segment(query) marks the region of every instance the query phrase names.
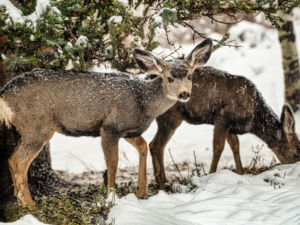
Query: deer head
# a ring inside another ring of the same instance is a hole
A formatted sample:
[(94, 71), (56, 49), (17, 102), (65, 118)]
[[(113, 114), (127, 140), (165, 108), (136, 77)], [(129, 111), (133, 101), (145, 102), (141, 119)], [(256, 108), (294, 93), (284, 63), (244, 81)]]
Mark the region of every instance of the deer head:
[(282, 111), (281, 118), (281, 129), (279, 133), (278, 138), (279, 142), (278, 143), (273, 149), (281, 163), (286, 164), (294, 163), (300, 160), (300, 142), (295, 132), (295, 123), (294, 114), (291, 108), (288, 104), (284, 104)]
[(187, 102), (190, 98), (192, 86), (192, 74), (195, 69), (203, 65), (207, 62), (210, 57), (212, 48), (212, 43), (211, 39), (206, 39), (195, 47), (191, 53), (182, 61), (179, 60), (165, 61), (156, 57), (150, 53), (139, 49), (135, 49), (133, 53), (137, 63), (141, 69), (148, 73), (155, 74), (161, 77), (163, 82), (163, 86), (166, 94), (168, 98), (176, 101)]

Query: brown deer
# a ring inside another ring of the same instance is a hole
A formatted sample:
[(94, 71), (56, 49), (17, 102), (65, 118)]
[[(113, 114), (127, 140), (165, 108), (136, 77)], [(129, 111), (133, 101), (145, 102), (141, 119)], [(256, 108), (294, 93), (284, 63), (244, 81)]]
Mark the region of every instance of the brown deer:
[(243, 169), (239, 153), (239, 142), (237, 134), (253, 133), (267, 143), (269, 147), (273, 150), (279, 160), (285, 164), (299, 161), (300, 143), (295, 131), (295, 122), (292, 110), (288, 104), (284, 104), (280, 121), (273, 111), (265, 102), (260, 93), (252, 82), (244, 77), (231, 75), (226, 72), (215, 69), (211, 67), (202, 67), (195, 70), (192, 76), (193, 87), (190, 101), (183, 103), (179, 102), (163, 114), (156, 118), (158, 129), (156, 134), (149, 146), (152, 157), (155, 177), (157, 183), (163, 188), (166, 181), (163, 158), (165, 146), (183, 120), (191, 124), (214, 124), (213, 145), (213, 157), (210, 169), (210, 173), (216, 172), (219, 159), (224, 148), (226, 139), (233, 152), (237, 174), (243, 174)]
[(0, 119), (5, 122), (7, 126), (13, 126), (21, 136), (21, 140), (9, 160), (9, 164), (14, 186), (14, 193), (19, 203), (26, 204), (33, 203), (27, 184), (27, 173), (29, 165), (52, 136), (56, 132), (72, 136), (100, 136), (108, 172), (108, 194), (115, 185), (115, 178), (118, 162), (118, 142), (120, 138), (124, 138), (138, 149), (139, 157), (138, 196), (143, 197), (147, 196), (146, 187), (147, 183), (146, 172), (147, 143), (140, 135), (146, 130), (154, 119), (166, 111), (178, 101), (185, 102), (189, 100), (192, 87), (191, 74), (198, 67), (204, 65), (211, 55), (212, 40), (207, 39), (195, 47), (185, 60), (166, 62), (143, 50), (135, 49), (133, 54), (140, 68), (149, 73), (157, 74), (158, 78), (151, 80), (145, 80), (123, 73), (105, 73), (64, 71), (45, 69), (36, 69), (18, 76), (9, 82), (0, 92)]

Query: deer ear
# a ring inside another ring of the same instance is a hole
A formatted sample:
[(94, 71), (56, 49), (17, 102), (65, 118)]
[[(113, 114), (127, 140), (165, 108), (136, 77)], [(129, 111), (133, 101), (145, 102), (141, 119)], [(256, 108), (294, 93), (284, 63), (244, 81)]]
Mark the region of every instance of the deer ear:
[(139, 67), (144, 71), (148, 73), (152, 73), (154, 74), (161, 75), (161, 73), (163, 70), (165, 65), (163, 60), (159, 59), (153, 55), (149, 52), (142, 50), (138, 49), (134, 49), (133, 54), (134, 57)]
[(187, 61), (192, 69), (193, 70), (203, 65), (207, 62), (210, 57), (212, 49), (212, 40), (208, 38), (209, 39), (206, 39), (196, 46), (191, 53), (187, 56), (185, 60)]
[(293, 110), (291, 108), (289, 104), (284, 104), (282, 111), (281, 118), (282, 127), (285, 135), (291, 134), (295, 132), (295, 122)]

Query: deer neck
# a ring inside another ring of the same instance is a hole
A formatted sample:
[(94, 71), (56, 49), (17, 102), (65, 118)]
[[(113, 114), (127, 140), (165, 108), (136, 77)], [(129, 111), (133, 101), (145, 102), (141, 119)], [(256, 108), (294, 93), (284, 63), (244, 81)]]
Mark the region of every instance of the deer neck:
[(155, 118), (160, 115), (167, 111), (170, 108), (177, 102), (177, 100), (173, 100), (169, 98), (168, 97), (165, 90), (164, 90), (162, 78), (159, 77), (153, 80), (148, 80), (142, 81), (143, 85), (139, 84), (135, 87), (134, 91), (138, 91), (142, 95), (137, 95), (137, 100), (140, 108), (146, 116)]
[(268, 144), (268, 146), (272, 149), (277, 146), (280, 141), (282, 138), (283, 134), (280, 121), (276, 115), (267, 105), (263, 104), (257, 111), (256, 115), (255, 124), (254, 134), (255, 134)]

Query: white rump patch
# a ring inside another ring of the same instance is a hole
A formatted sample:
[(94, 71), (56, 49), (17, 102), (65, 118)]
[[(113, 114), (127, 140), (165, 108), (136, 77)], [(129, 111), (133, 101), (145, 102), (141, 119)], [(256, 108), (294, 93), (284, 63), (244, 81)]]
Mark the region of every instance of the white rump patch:
[(1, 98), (0, 99), (0, 122), (4, 122), (9, 129), (11, 125), (11, 122), (10, 122), (12, 118), (13, 114), (11, 108), (9, 108), (6, 102)]

